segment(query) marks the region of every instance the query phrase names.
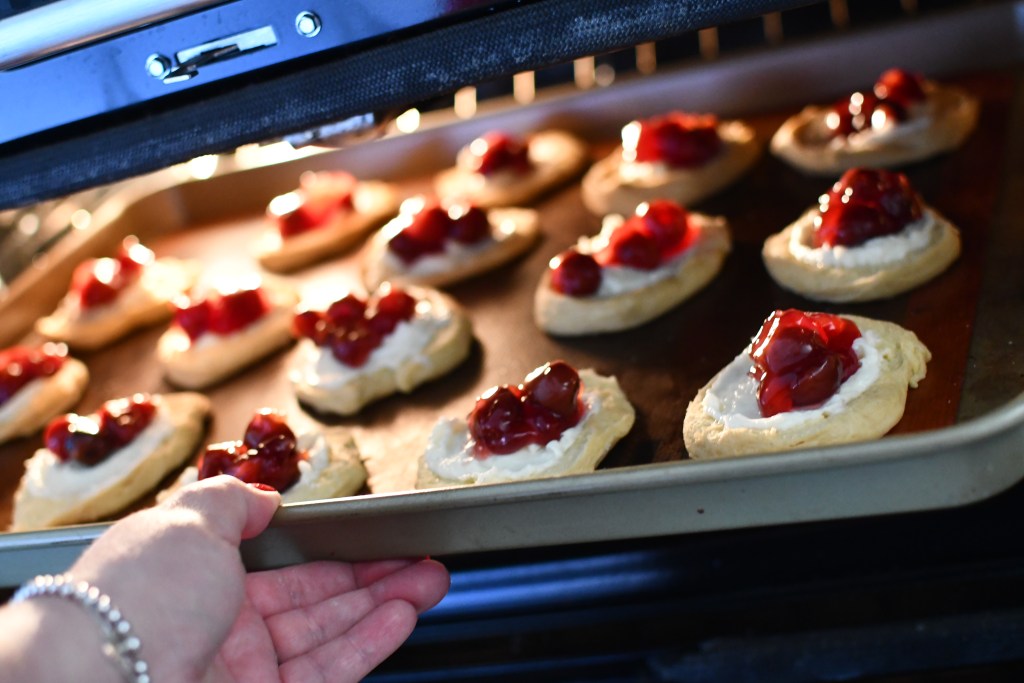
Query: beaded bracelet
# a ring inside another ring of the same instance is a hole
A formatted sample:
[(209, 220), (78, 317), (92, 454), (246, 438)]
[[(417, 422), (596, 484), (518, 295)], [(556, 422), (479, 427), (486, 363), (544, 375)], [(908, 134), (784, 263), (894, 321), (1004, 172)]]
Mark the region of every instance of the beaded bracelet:
[(103, 654), (115, 664), (122, 673), (126, 681), (133, 683), (150, 683), (148, 664), (138, 656), (142, 643), (133, 633), (129, 622), (123, 618), (120, 611), (112, 603), (110, 597), (85, 581), (77, 581), (69, 574), (55, 575), (41, 575), (22, 585), (11, 598), (12, 603), (40, 596), (51, 596), (65, 598), (84, 607), (102, 626), (106, 640), (102, 648)]

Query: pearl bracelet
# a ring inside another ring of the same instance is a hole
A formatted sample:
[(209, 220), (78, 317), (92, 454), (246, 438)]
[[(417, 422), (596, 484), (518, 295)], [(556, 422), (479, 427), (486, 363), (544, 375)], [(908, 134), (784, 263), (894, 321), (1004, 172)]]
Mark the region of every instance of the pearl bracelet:
[(121, 612), (112, 603), (110, 597), (85, 581), (76, 581), (69, 573), (58, 575), (40, 575), (20, 587), (11, 598), (12, 603), (42, 596), (53, 596), (67, 599), (82, 606), (101, 624), (106, 640), (102, 648), (103, 654), (114, 663), (123, 675), (125, 680), (131, 683), (150, 683), (148, 664), (138, 656), (142, 643), (133, 633), (130, 623), (122, 617)]

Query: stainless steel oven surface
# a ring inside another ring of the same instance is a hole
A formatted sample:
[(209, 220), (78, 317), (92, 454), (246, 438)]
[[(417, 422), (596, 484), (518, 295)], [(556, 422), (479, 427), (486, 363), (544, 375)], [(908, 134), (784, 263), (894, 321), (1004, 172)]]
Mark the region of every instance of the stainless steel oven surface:
[[(275, 43), (253, 26), (196, 51), (156, 50), (171, 63), (153, 62), (101, 112), (63, 111), (19, 118), (0, 143), (0, 202), (9, 206), (0, 254), (2, 344), (14, 343), (54, 305), (79, 260), (104, 253), (125, 234), (140, 233), (162, 255), (196, 257), (227, 269), (251, 258), (237, 247), (258, 235), (268, 198), (292, 189), (304, 170), (345, 168), (419, 193), (467, 141), (488, 130), (570, 129), (585, 139), (595, 160), (614, 146), (621, 126), (631, 119), (680, 108), (747, 119), (763, 144), (785, 118), (809, 102), (829, 102), (897, 64), (964, 87), (982, 103), (979, 127), (961, 150), (905, 169), (927, 200), (961, 226), (965, 250), (953, 270), (925, 287), (880, 303), (823, 307), (897, 321), (915, 331), (934, 352), (927, 379), (911, 394), (902, 422), (882, 441), (714, 462), (691, 461), (682, 442), (682, 413), (694, 392), (741, 348), (767, 311), (810, 303), (773, 285), (760, 262), (760, 243), (801, 212), (829, 182), (804, 176), (766, 153), (738, 185), (698, 207), (729, 218), (735, 246), (719, 279), (691, 302), (636, 331), (578, 339), (549, 338), (533, 327), (531, 293), (549, 258), (597, 226), (573, 184), (537, 203), (545, 233), (537, 248), (496, 274), (450, 289), (474, 318), (476, 341), (469, 362), (448, 379), (343, 420), (303, 409), (282, 379), (290, 351), (208, 391), (217, 408), (206, 441), (229, 439), (257, 404), (283, 408), (303, 423), (347, 430), (356, 438), (371, 474), (367, 491), (351, 498), (287, 506), (266, 533), (243, 547), (250, 568), (274, 567), (317, 558), (359, 559), (430, 554), (445, 558), (455, 570), (452, 593), (375, 678), (383, 681), (536, 678), (540, 680), (894, 680), (904, 672), (965, 670), (964, 680), (1008, 680), (1020, 673), (1024, 547), (1011, 524), (1024, 503), (1024, 408), (1018, 350), (1023, 342), (1020, 201), (1022, 2), (904, 3), (730, 3), (698, 9), (670, 3), (624, 3), (637, 14), (613, 27), (617, 3), (580, 2), (577, 25), (593, 11), (603, 29), (577, 27), (581, 43), (618, 51), (559, 56), (534, 44), (509, 57), (505, 43), (487, 45), (504, 61), (448, 69), (443, 80), (361, 98), (316, 96), (259, 129), (217, 106), (258, 106), (264, 96), (301, 92), (296, 83), (323, 85), (367, 60), (439, 36), (487, 36), (503, 18), (524, 29), (537, 13), (566, 11), (561, 2), (419, 3), (415, 10), (360, 14), (343, 34), (327, 32), (339, 19), (323, 9), (288, 7), (268, 20)], [(412, 492), (415, 459), (435, 419), (464, 412), (479, 392), (555, 357), (615, 373), (638, 410), (638, 423), (595, 474), (470, 488)], [(2, 44), (0, 89), (90, 50), (151, 36), (165, 22), (142, 3), (127, 17), (64, 27), (94, 42)], [(9, 586), (34, 573), (59, 569), (104, 530), (103, 524), (0, 535), (0, 581)], [(169, 388), (151, 359), (155, 328), (85, 358), (97, 379), (80, 404), (87, 410), (114, 393)], [(21, 465), (37, 444), (25, 439), (0, 448), (0, 523), (7, 520)], [(294, 277), (304, 288), (359, 280), (361, 251), (357, 250)], [(237, 3), (193, 3), (167, 24), (230, 15)], [(0, 29), (69, 0), (0, 10)], [(383, 139), (329, 148), (365, 125), (378, 126)], [(120, 168), (106, 143), (125, 142)], [(180, 130), (218, 112), (190, 138)], [(234, 147), (282, 136), (291, 142)], [(327, 47), (302, 30), (331, 37)], [(29, 162), (24, 178), (8, 172)], [(399, 80), (424, 75), (410, 68)]]

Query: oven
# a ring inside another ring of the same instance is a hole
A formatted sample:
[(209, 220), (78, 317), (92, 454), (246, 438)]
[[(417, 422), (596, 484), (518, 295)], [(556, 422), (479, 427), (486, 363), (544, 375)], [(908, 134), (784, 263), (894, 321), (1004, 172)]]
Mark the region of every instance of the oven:
[[(807, 302), (770, 285), (759, 265), (759, 241), (792, 219), (825, 186), (766, 154), (747, 178), (703, 206), (733, 221), (737, 243), (715, 288), (638, 331), (575, 340), (551, 339), (533, 328), (524, 302), (548, 258), (592, 225), (573, 185), (538, 204), (549, 232), (537, 249), (496, 276), (451, 290), (474, 313), (478, 342), (466, 369), (407, 398), (389, 400), (357, 419), (304, 418), (352, 431), (361, 448), (376, 456), (366, 495), (288, 507), (243, 552), (253, 569), (310, 559), (435, 554), (452, 569), (452, 591), (370, 680), (905, 681), (1017, 681), (1024, 672), (1024, 541), (1016, 523), (1024, 509), (1024, 383), (1019, 350), (1024, 342), (1024, 243), (1016, 226), (1024, 213), (1021, 63), (1024, 46), (1024, 3), (1013, 1), (680, 2), (579, 0), (481, 2), (145, 2), (95, 13), (76, 0), (0, 4), (0, 279), (0, 344), (16, 342), (60, 298), (75, 264), (142, 230), (168, 253), (200, 255), (220, 263), (252, 230), (269, 198), (292, 187), (301, 171), (345, 167), (416, 190), (468, 140), (490, 129), (571, 128), (601, 156), (630, 118), (682, 108), (750, 119), (764, 142), (783, 119), (808, 102), (828, 102), (898, 64), (962, 86), (982, 100), (981, 123), (962, 150), (908, 168), (912, 181), (965, 230), (965, 252), (955, 271), (923, 289), (852, 311), (905, 322), (926, 339), (936, 357), (895, 432), (878, 442), (716, 462), (688, 461), (680, 432), (685, 404), (769, 310)], [(556, 357), (613, 370), (638, 408), (638, 424), (596, 474), (467, 489), (409, 492), (407, 457), (439, 414), (449, 414), (505, 373)], [(103, 530), (103, 524), (0, 535), (0, 576), (5, 586), (62, 567)], [(161, 390), (165, 380), (143, 363), (158, 331), (85, 359), (103, 381), (82, 399), (86, 408), (110, 391)], [(280, 358), (249, 377), (213, 388), (217, 409), (208, 441), (229, 436), (253, 400), (279, 401)], [(36, 445), (27, 439), (0, 447), (5, 519), (21, 465)], [(341, 269), (358, 267), (355, 252), (342, 258)]]

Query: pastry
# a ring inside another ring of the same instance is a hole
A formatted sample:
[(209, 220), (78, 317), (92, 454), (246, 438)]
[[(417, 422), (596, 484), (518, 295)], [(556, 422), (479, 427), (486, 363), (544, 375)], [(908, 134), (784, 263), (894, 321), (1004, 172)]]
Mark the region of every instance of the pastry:
[(360, 491), (366, 480), (366, 472), (360, 460), (356, 444), (346, 432), (339, 430), (303, 433), (297, 436), (288, 425), (284, 415), (273, 410), (263, 409), (256, 414), (247, 426), (243, 439), (209, 445), (197, 465), (186, 468), (176, 482), (160, 495), (161, 500), (178, 487), (224, 473), (245, 481), (273, 487), (281, 493), (283, 503), (319, 500), (352, 495)]
[(379, 225), (396, 212), (399, 205), (398, 195), (391, 185), (378, 181), (358, 180), (349, 173), (341, 171), (307, 172), (301, 176), (299, 189), (274, 198), (268, 206), (267, 217), (268, 227), (257, 246), (257, 258), (264, 268), (277, 272), (290, 272), (323, 260), (354, 246), (371, 229)]
[(512, 260), (529, 249), (539, 235), (538, 213), (532, 209), (510, 208), (484, 210), (476, 206), (457, 203), (444, 204), (417, 196), (403, 203), (400, 213), (372, 237), (364, 256), (364, 279), (368, 289), (374, 289), (386, 280), (398, 284), (416, 284), (436, 287), (448, 285), (486, 272)]
[(291, 323), (298, 296), (289, 284), (279, 279), (250, 276), (230, 284), (224, 283), (200, 296), (178, 301), (173, 323), (158, 341), (157, 355), (169, 380), (178, 386), (194, 389), (210, 386), (289, 344)]
[(592, 212), (601, 216), (610, 213), (630, 215), (638, 204), (658, 198), (670, 199), (682, 205), (695, 204), (730, 185), (748, 170), (760, 156), (760, 148), (752, 128), (740, 121), (720, 121), (714, 116), (672, 112), (665, 115), (629, 123), (622, 129), (622, 144), (607, 157), (594, 164), (584, 177), (582, 183), (582, 196), (585, 206)]
[(943, 85), (901, 69), (890, 69), (882, 74), (870, 92), (858, 92), (830, 107), (808, 106), (785, 122), (771, 139), (771, 149), (774, 154), (806, 173), (833, 177), (852, 167), (892, 167), (921, 160), (958, 148), (977, 124), (979, 106), (977, 100), (958, 88)]
[(15, 493), (12, 530), (19, 531), (96, 521), (118, 512), (150, 491), (168, 474), (190, 458), (199, 444), (210, 403), (206, 397), (194, 392), (147, 396), (142, 394), (106, 402), (96, 414), (84, 415), (69, 414), (56, 418), (47, 426), (44, 436), (45, 447), (40, 449), (26, 462), (24, 474)]
[(589, 369), (577, 371), (561, 360), (538, 367), (519, 385), (494, 387), (480, 397), (467, 418), (442, 418), (434, 427), (418, 466), (417, 488), (509, 482), (593, 471), (615, 444), (631, 430), (636, 414), (614, 377), (604, 377)]
[(557, 130), (535, 132), (523, 138), (499, 131), (492, 131), (474, 140), (458, 152), (456, 165), (437, 174), (434, 184), (436, 193), (442, 198), (472, 203), (483, 208), (529, 205), (540, 196), (568, 182), (582, 172), (588, 160), (588, 150), (584, 143), (568, 132)]
[(606, 215), (600, 234), (592, 238), (581, 238), (577, 245), (552, 259), (535, 292), (534, 315), (537, 326), (553, 335), (579, 335), (630, 329), (659, 316), (679, 304), (709, 283), (719, 271), (730, 248), (730, 237), (725, 219), (688, 212), (670, 200), (654, 200), (640, 205), (628, 220), (616, 214)]
[(409, 393), (421, 384), (448, 373), (468, 356), (472, 340), (471, 324), (464, 310), (448, 296), (435, 290), (409, 286), (400, 288), (385, 284), (366, 300), (350, 293), (320, 310), (305, 310), (295, 316), (294, 330), (300, 341), (295, 364), (289, 375), (299, 401), (321, 411), (343, 415), (353, 415), (370, 402), (397, 392)]
[(169, 302), (186, 291), (195, 283), (200, 271), (198, 262), (166, 258), (156, 259), (153, 253), (132, 236), (125, 239), (116, 258), (92, 259), (81, 263), (74, 272), (69, 291), (52, 314), (37, 321), (36, 330), (45, 337), (85, 350), (99, 349), (137, 328), (159, 323), (171, 317)]
[(27, 347), (21, 346), (0, 350), (0, 443), (17, 437), (30, 435), (40, 429), (52, 418), (71, 408), (82, 397), (90, 374), (83, 363), (67, 355), (67, 348), (64, 344), (46, 343), (39, 347)]
[(959, 231), (934, 209), (924, 204), (903, 174), (881, 170), (851, 169), (820, 200), (819, 208), (809, 210), (782, 231), (769, 237), (761, 253), (769, 274), (780, 285), (810, 299), (834, 302), (860, 302), (890, 297), (911, 289), (935, 277), (948, 268), (960, 253)]
[(771, 314), (749, 346), (700, 390), (687, 407), (684, 422), (684, 441), (690, 458), (727, 457), (832, 445), (880, 438), (898, 423), (903, 414), (909, 387), (916, 387), (925, 375), (930, 352), (913, 333), (895, 324), (856, 316), (803, 312), (792, 309)]

